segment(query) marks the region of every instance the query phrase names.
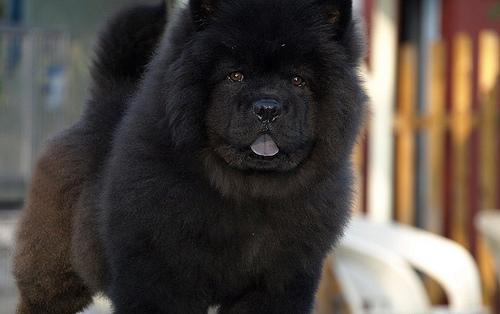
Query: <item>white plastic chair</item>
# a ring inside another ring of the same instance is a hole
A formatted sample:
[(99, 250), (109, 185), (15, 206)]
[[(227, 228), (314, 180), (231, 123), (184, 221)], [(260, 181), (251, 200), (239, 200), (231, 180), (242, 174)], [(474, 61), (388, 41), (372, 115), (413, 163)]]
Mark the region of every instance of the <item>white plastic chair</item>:
[(487, 244), (490, 249), (494, 259), (498, 284), (500, 285), (500, 210), (486, 210), (479, 213), (476, 218), (476, 225), (478, 229), (481, 233), (485, 239)]
[[(440, 283), (449, 298), (449, 307), (443, 312), (454, 313), (483, 313), (484, 311), (481, 301), (480, 281), (477, 268), (470, 254), (458, 244), (433, 234), (410, 227), (392, 223), (381, 223), (371, 222), (358, 216), (352, 222), (346, 233), (346, 241), (341, 243), (339, 250), (353, 249), (353, 244), (350, 239), (354, 237), (364, 242), (367, 247), (376, 247), (379, 252), (385, 254), (385, 267), (384, 274), (393, 272), (394, 264), (387, 263), (387, 259), (395, 255), (408, 264), (407, 268), (412, 267), (428, 275)], [(387, 295), (387, 299), (397, 300), (407, 294), (405, 290), (400, 290), (393, 294)], [(421, 313), (419, 308), (408, 312), (406, 308), (393, 308), (393, 313)], [(342, 286), (351, 285), (341, 275), (337, 273)], [(377, 254), (378, 261), (384, 264), (384, 259)], [(366, 255), (375, 255), (372, 251), (365, 250)], [(336, 270), (343, 272), (342, 268), (337, 265)], [(444, 311), (441, 307), (433, 310)], [(358, 254), (357, 258), (366, 258)], [(395, 277), (390, 280), (402, 280)], [(361, 284), (358, 280), (353, 284)], [(366, 271), (372, 271), (369, 266)], [(423, 314), (431, 311), (424, 310)], [(358, 265), (364, 261), (357, 261)], [(398, 272), (402, 269), (399, 265)], [(340, 258), (346, 257), (340, 254)], [(389, 304), (397, 304), (393, 301)], [(410, 293), (416, 295), (415, 291)]]
[(379, 245), (367, 242), (349, 233), (342, 241), (341, 245), (336, 249), (334, 255), (328, 259), (341, 284), (344, 296), (353, 314), (370, 313), (397, 313), (394, 309), (406, 313), (429, 313), (430, 303), (417, 275), (413, 270), (402, 258)]

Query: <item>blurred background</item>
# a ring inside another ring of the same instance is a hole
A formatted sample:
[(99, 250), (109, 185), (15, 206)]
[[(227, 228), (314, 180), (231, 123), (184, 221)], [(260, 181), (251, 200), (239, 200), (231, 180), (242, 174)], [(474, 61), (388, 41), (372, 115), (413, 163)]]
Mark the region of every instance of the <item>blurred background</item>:
[[(457, 313), (500, 313), (500, 209), (500, 183), (500, 97), (499, 93), (500, 35), (500, 0), (355, 0), (355, 8), (368, 40), (366, 63), (363, 70), (371, 98), (371, 118), (355, 152), (354, 161), (358, 175), (357, 195), (353, 210), (357, 217), (338, 253), (334, 253), (325, 268), (325, 276), (320, 289), (318, 311), (341, 313), (422, 313), (437, 309)], [(34, 159), (47, 137), (77, 120), (85, 102), (89, 80), (88, 68), (96, 33), (109, 14), (132, 1), (118, 0), (0, 0), (0, 314), (12, 313), (16, 294), (10, 274), (13, 230), (24, 199)], [(422, 308), (415, 310), (419, 305), (400, 305), (404, 293), (411, 304), (422, 293)], [(168, 6), (176, 6), (180, 1), (170, 0)], [(480, 302), (480, 310), (472, 308), (474, 303)], [(466, 298), (470, 304), (461, 306)]]

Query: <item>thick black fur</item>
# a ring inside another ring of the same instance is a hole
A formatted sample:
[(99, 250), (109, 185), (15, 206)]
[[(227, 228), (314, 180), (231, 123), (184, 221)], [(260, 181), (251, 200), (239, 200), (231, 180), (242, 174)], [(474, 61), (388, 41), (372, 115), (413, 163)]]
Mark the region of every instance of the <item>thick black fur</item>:
[[(364, 117), (365, 96), (357, 73), (363, 47), (353, 22), (351, 0), (192, 0), (187, 8), (179, 9), (163, 34), (166, 8), (155, 6), (135, 7), (117, 16), (101, 37), (97, 60), (92, 71), (94, 80), (91, 99), (79, 124), (80, 131), (69, 141), (88, 151), (89, 165), (74, 216), (73, 267), (93, 293), (101, 291), (111, 297), (117, 313), (206, 313), (209, 306), (218, 305), (222, 314), (269, 313), (310, 313), (324, 258), (339, 237), (349, 218), (352, 180), (350, 155)], [(284, 111), (274, 123), (263, 125), (251, 110), (253, 101), (270, 98), (280, 101)], [(261, 133), (271, 134), (281, 152), (273, 158), (258, 157), (248, 148)], [(230, 81), (227, 75), (239, 70), (246, 76), (242, 82)], [(305, 84), (293, 86), (293, 76), (303, 77)]]

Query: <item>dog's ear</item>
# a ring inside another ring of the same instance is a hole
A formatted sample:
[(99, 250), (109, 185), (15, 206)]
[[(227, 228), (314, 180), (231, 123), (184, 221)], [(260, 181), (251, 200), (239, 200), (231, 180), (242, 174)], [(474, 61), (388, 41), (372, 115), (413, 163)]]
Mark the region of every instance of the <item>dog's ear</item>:
[(353, 9), (352, 0), (316, 0), (324, 7), (324, 11), (328, 20), (335, 28), (339, 36), (341, 36), (349, 26), (352, 21), (352, 13)]
[(198, 29), (202, 29), (206, 24), (209, 19), (213, 14), (215, 9), (217, 0), (190, 0), (189, 4), (192, 18), (194, 23)]

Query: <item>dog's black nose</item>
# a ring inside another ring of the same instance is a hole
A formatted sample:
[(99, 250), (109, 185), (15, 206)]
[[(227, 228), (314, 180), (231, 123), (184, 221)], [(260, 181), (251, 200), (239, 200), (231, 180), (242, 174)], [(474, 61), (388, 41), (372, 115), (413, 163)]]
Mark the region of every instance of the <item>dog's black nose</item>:
[(259, 120), (263, 123), (270, 123), (276, 120), (281, 113), (281, 104), (277, 101), (273, 99), (262, 99), (253, 103), (253, 110)]

